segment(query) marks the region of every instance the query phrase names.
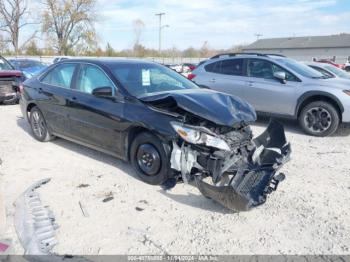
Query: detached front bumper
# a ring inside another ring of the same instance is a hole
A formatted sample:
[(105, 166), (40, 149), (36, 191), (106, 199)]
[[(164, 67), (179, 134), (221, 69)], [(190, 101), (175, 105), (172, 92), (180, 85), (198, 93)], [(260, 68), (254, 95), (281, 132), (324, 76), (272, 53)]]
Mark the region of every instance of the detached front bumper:
[[(271, 121), (268, 127), (263, 134), (253, 140), (254, 148), (244, 157), (244, 161), (236, 161), (232, 168), (225, 168), (225, 159), (209, 156), (206, 161), (201, 161), (201, 166), (206, 165), (203, 170), (208, 173), (212, 180), (212, 184), (207, 183), (205, 178), (209, 175), (203, 175), (202, 171), (194, 175), (195, 184), (203, 195), (214, 200), (229, 209), (237, 211), (245, 211), (265, 203), (268, 195), (277, 189), (278, 185), (285, 177), (282, 173), (278, 174), (278, 170), (288, 161), (291, 151), (290, 145), (286, 140), (283, 126), (279, 123), (275, 121)], [(192, 161), (194, 168), (199, 165), (194, 159), (198, 159), (198, 155), (192, 153), (188, 159)], [(234, 175), (227, 175), (228, 172)], [(182, 172), (183, 177), (186, 172)]]

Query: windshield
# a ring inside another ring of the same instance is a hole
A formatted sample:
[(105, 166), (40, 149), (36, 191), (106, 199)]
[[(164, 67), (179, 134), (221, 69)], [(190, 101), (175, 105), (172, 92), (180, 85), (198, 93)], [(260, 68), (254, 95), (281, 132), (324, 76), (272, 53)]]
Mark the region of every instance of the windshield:
[(324, 68), (330, 71), (336, 75), (342, 78), (345, 78), (350, 79), (350, 74), (345, 71), (338, 68), (334, 66), (330, 65), (325, 65)]
[(12, 66), (7, 62), (4, 58), (0, 57), (0, 70), (13, 70)]
[(110, 63), (109, 67), (114, 75), (122, 84), (127, 90), (130, 94), (136, 97), (141, 97), (149, 95), (153, 93), (187, 89), (195, 89), (200, 88), (192, 82), (181, 75), (170, 69), (164, 66), (156, 64), (146, 63)]
[(302, 63), (296, 61), (292, 59), (286, 58), (280, 58), (276, 59), (278, 62), (286, 66), (295, 72), (305, 77), (310, 78), (325, 78), (323, 74), (308, 66)]

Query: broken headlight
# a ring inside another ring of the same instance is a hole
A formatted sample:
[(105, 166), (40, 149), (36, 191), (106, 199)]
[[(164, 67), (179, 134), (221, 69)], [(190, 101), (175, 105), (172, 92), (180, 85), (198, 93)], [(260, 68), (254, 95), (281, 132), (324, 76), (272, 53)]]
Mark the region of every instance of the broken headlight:
[[(201, 144), (223, 150), (227, 151), (231, 150), (228, 144), (223, 140), (205, 128), (201, 127), (194, 127), (192, 126), (184, 125), (178, 122), (171, 122), (171, 124), (174, 129), (180, 137), (186, 141), (186, 142), (194, 144)], [(204, 132), (207, 131), (209, 132)], [(211, 134), (208, 133), (210, 132)]]

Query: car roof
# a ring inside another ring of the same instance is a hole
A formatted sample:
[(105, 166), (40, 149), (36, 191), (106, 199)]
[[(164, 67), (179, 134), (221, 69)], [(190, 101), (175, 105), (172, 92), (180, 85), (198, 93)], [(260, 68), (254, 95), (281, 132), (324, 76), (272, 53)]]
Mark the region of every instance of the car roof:
[(39, 62), (41, 63), (41, 61), (34, 59), (20, 58), (13, 58), (8, 60), (11, 61), (24, 62), (28, 61)]
[(220, 54), (212, 57), (206, 60), (202, 63), (199, 64), (202, 65), (206, 65), (212, 62), (221, 61), (229, 59), (233, 59), (252, 58), (256, 58), (268, 60), (281, 59), (288, 59), (285, 56), (277, 54), (270, 54), (250, 53), (229, 53), (227, 54)]
[(145, 60), (137, 59), (110, 59), (102, 58), (104, 59), (98, 58), (75, 58), (73, 59), (68, 59), (61, 61), (58, 63), (56, 64), (69, 63), (73, 62), (78, 63), (90, 63), (98, 65), (107, 65), (105, 66), (116, 64), (159, 64), (157, 63)]

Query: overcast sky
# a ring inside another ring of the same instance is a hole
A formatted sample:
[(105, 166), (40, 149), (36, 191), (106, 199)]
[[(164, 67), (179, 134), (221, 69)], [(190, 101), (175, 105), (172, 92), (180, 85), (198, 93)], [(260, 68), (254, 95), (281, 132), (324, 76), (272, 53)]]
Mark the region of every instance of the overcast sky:
[(133, 20), (140, 19), (146, 24), (141, 40), (142, 44), (150, 48), (158, 48), (158, 18), (154, 13), (165, 12), (162, 23), (171, 26), (163, 30), (163, 48), (177, 47), (182, 50), (190, 46), (200, 47), (206, 40), (212, 48), (228, 48), (234, 45), (252, 43), (256, 38), (255, 33), (263, 34), (263, 38), (294, 36), (317, 35), (337, 34), (343, 32), (350, 32), (350, 0), (98, 0), (97, 10), (99, 14), (96, 30), (100, 40), (100, 45), (104, 48), (108, 41), (116, 49), (131, 48), (134, 37), (132, 24)]

